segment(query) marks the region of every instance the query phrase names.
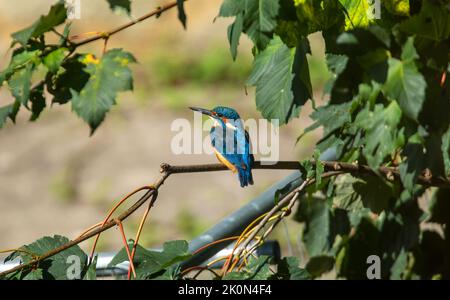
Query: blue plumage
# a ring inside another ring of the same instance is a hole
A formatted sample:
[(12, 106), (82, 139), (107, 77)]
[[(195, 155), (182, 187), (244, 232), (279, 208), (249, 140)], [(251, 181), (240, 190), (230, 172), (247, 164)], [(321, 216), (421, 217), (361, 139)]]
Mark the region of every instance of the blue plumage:
[(196, 111), (199, 111), (209, 116), (215, 120), (210, 132), (211, 141), (218, 159), (234, 172), (237, 172), (241, 187), (253, 184), (252, 172), (251, 172), (254, 160), (253, 156), (251, 153), (249, 136), (244, 127), (239, 115), (234, 109), (226, 107), (219, 106), (210, 111), (208, 110), (196, 108), (190, 108)]

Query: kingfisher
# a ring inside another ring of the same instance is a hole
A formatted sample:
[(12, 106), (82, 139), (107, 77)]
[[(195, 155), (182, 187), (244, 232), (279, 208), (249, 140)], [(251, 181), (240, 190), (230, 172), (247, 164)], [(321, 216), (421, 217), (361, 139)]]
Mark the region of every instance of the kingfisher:
[(237, 173), (241, 187), (244, 187), (253, 184), (252, 169), (254, 158), (251, 152), (250, 141), (248, 133), (244, 128), (242, 121), (238, 113), (232, 108), (222, 106), (218, 106), (211, 110), (194, 107), (190, 107), (191, 110), (199, 112), (211, 118), (214, 122), (211, 128), (210, 133), (211, 142), (217, 159), (234, 173)]

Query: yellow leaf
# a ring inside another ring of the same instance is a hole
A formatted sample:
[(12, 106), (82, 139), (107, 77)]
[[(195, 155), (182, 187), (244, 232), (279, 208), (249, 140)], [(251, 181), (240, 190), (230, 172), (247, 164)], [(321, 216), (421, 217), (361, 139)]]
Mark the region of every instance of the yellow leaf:
[(397, 15), (405, 16), (409, 16), (410, 9), (409, 0), (381, 0), (384, 7), (391, 13)]

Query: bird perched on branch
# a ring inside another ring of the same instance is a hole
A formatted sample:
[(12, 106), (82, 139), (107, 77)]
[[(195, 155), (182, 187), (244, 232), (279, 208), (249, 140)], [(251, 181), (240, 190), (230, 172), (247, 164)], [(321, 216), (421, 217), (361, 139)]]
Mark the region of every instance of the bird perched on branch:
[(218, 106), (211, 110), (193, 107), (189, 108), (201, 113), (211, 118), (214, 122), (210, 132), (212, 146), (218, 160), (230, 169), (233, 173), (237, 172), (241, 187), (253, 184), (252, 172), (251, 172), (254, 160), (253, 156), (250, 152), (250, 143), (249, 136), (243, 125), (239, 115), (234, 109), (226, 107)]

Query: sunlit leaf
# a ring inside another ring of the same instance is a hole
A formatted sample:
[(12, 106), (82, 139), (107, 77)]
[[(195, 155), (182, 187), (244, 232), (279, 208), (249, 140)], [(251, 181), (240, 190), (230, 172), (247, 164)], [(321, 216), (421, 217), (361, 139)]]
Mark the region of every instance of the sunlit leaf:
[(389, 66), (388, 77), (384, 87), (384, 91), (388, 97), (397, 100), (405, 115), (413, 119), (417, 119), (419, 113), (425, 99), (425, 93), (426, 83), (424, 77), (418, 70), (414, 62), (417, 57), (417, 53), (414, 48), (413, 41), (414, 41), (411, 37), (404, 46), (401, 59), (390, 58), (388, 62)]
[(295, 49), (290, 49), (283, 43), (279, 37), (275, 37), (263, 52), (256, 57), (251, 74), (246, 84), (256, 86), (256, 104), (265, 119), (278, 119), (280, 124), (284, 124), (294, 117), (298, 115), (301, 107), (311, 96), (311, 87), (305, 49), (301, 44)]
[(117, 93), (122, 91), (133, 90), (132, 74), (128, 64), (134, 63), (135, 59), (130, 53), (117, 49), (113, 49), (106, 52), (100, 60), (89, 54), (81, 58), (81, 62), (86, 65), (85, 70), (90, 76), (88, 81), (80, 92), (71, 89), (72, 99), (72, 109), (84, 120), (90, 125), (92, 134), (104, 119), (106, 114), (116, 102)]
[(56, 26), (62, 24), (66, 20), (67, 16), (67, 12), (64, 1), (60, 0), (59, 2), (51, 7), (49, 13), (46, 15), (41, 17), (30, 26), (24, 29), (19, 31), (12, 34), (12, 38), (16, 41), (25, 46), (31, 38), (37, 37), (51, 30)]
[(346, 30), (353, 29), (357, 27), (366, 27), (373, 22), (369, 15), (373, 4), (369, 3), (368, 0), (338, 0), (345, 9), (346, 14), (345, 27)]
[(65, 57), (67, 49), (65, 48), (59, 48), (55, 50), (46, 55), (43, 60), (43, 64), (47, 67), (50, 72), (54, 73), (58, 71)]

